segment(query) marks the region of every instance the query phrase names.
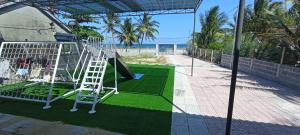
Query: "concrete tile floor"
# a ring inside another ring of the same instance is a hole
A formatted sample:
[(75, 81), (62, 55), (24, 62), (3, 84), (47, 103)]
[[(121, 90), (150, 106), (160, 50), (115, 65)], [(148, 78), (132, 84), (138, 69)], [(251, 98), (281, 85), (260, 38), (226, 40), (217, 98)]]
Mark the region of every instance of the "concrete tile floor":
[[(242, 73), (239, 72), (236, 92), (232, 128), (232, 134), (243, 135), (253, 134), (264, 135), (271, 135), (275, 134), (286, 135), (300, 135), (300, 90), (292, 89), (272, 81), (266, 80), (256, 76)], [(205, 132), (213, 135), (224, 134), (225, 128), (228, 102), (231, 72), (230, 70), (215, 65), (210, 63), (195, 59), (194, 77), (190, 77), (191, 66), (191, 58), (183, 55), (179, 55), (175, 56), (167, 56), (169, 63), (176, 65), (175, 82), (175, 92), (178, 88), (185, 93), (179, 96), (174, 95), (174, 104), (180, 106), (182, 110), (181, 114), (189, 115), (184, 119), (189, 120), (190, 115), (200, 119), (198, 121), (182, 123), (182, 128), (178, 128), (178, 126), (172, 126), (172, 134), (194, 134), (190, 128), (197, 125), (202, 126), (194, 133), (197, 134), (202, 134), (200, 130), (201, 129)], [(174, 108), (173, 123), (175, 125), (180, 122), (176, 120), (176, 118), (182, 116), (177, 114), (179, 109)], [(188, 131), (183, 127), (188, 127)]]

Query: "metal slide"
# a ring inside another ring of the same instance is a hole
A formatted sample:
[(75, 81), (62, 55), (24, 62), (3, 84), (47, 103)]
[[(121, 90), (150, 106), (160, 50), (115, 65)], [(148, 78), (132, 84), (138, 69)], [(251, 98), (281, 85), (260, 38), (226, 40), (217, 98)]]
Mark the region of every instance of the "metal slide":
[[(120, 57), (120, 56), (116, 51), (116, 58), (117, 70), (121, 75), (127, 79), (134, 79), (134, 75), (130, 69), (127, 65)], [(112, 58), (107, 61), (112, 65), (114, 65), (114, 59)]]

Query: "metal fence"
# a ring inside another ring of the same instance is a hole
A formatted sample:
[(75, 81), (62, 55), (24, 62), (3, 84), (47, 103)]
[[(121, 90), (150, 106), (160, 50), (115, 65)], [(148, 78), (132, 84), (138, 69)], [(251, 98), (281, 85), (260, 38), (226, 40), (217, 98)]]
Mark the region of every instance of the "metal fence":
[[(279, 82), (292, 88), (300, 89), (300, 78), (300, 68), (283, 65), (271, 62), (268, 62), (260, 60), (248, 58), (240, 57), (239, 62), (239, 69), (237, 70), (244, 72), (253, 74), (264, 78), (267, 79)], [(221, 60), (221, 65), (228, 68), (231, 68), (232, 64), (232, 59), (231, 55), (229, 55), (223, 54)]]

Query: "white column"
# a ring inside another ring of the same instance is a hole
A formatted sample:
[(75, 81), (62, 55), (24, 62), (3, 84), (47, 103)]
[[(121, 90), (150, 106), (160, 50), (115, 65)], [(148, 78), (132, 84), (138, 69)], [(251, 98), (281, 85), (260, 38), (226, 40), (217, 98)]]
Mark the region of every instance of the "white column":
[(212, 49), (211, 53), (211, 57), (210, 62), (213, 62), (213, 58), (214, 52)]
[(280, 64), (277, 65), (277, 68), (276, 77), (279, 77), (280, 73), (280, 68), (283, 63), (285, 53), (286, 47), (283, 47), (283, 48), (281, 56)]
[(175, 42), (174, 47), (174, 55), (176, 55), (177, 51), (177, 44)]
[(250, 72), (252, 72), (253, 66), (253, 64), (254, 58), (251, 58), (250, 65)]
[(156, 56), (160, 55), (159, 54), (159, 44), (156, 44)]

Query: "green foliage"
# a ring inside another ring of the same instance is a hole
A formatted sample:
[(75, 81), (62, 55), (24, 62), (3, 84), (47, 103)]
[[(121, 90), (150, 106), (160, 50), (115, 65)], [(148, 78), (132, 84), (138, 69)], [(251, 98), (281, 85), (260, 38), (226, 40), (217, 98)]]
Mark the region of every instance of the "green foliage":
[(244, 25), (244, 32), (252, 34), (254, 38), (256, 38), (262, 42), (262, 44), (268, 44), (275, 41), (275, 46), (280, 45), (284, 45), (293, 48), (299, 48), (300, 40), (300, 32), (299, 25), (300, 21), (299, 10), (299, 6), (296, 1), (300, 0), (293, 0), (294, 3), (291, 8), (287, 10), (283, 8), (283, 2), (278, 1), (272, 2), (268, 0), (256, 0), (254, 4), (253, 10), (250, 4), (246, 10)]
[(117, 29), (120, 25), (121, 19), (120, 21), (119, 15), (118, 17), (115, 13), (111, 12), (105, 15), (107, 16), (102, 18), (102, 19), (105, 25), (104, 28), (104, 32), (110, 33), (112, 34), (112, 38), (114, 38), (115, 34), (117, 33)]
[(63, 15), (63, 18), (68, 19), (72, 19), (77, 23), (79, 24), (84, 23), (93, 23), (91, 22), (95, 23), (97, 22), (96, 19), (95, 19), (90, 15), (85, 15), (73, 14), (69, 14), (67, 15)]
[[(97, 23), (96, 19), (94, 18), (90, 15), (85, 15), (71, 14), (67, 14), (69, 15), (64, 15), (63, 18), (70, 19), (74, 21), (75, 25), (69, 27), (73, 28), (72, 29), (72, 32), (75, 34), (78, 39), (86, 39), (90, 36), (97, 37), (99, 37), (103, 39), (103, 37), (98, 31), (97, 33), (97, 28), (92, 26), (86, 26), (82, 24), (85, 23)], [(69, 11), (72, 13), (75, 11)]]
[(257, 59), (259, 59), (263, 60), (270, 61), (278, 63), (280, 62), (281, 54), (280, 56), (281, 52), (281, 48), (277, 47), (275, 47), (271, 44), (268, 45), (260, 46), (257, 53)]
[(223, 47), (224, 49), (224, 44), (220, 42), (214, 42), (209, 45), (209, 49), (218, 50), (222, 49)]
[(195, 33), (196, 39), (196, 43), (197, 47), (203, 48), (218, 49), (222, 49), (223, 47), (223, 45), (221, 45), (222, 40), (223, 40), (221, 35), (223, 35), (222, 32), (222, 26), (226, 24), (227, 20), (225, 13), (218, 11), (220, 10), (218, 6), (214, 6), (216, 7), (213, 7), (203, 15), (200, 15), (200, 22), (202, 27), (200, 33)]
[(240, 52), (240, 56), (243, 57), (253, 57), (254, 52), (255, 54), (255, 49), (259, 48), (258, 47), (258, 43), (253, 40), (252, 39), (252, 38), (246, 35), (243, 35), (242, 40), (242, 42)]
[[(258, 50), (257, 54), (257, 58), (263, 60), (275, 62), (279, 62), (281, 58), (282, 50), (283, 46), (287, 48), (285, 55), (284, 64), (294, 65), (299, 59), (300, 32), (300, 11), (299, 0), (291, 0), (292, 4), (290, 9), (285, 9), (282, 1), (256, 0), (255, 0), (254, 5), (248, 5), (245, 12), (243, 32), (243, 36), (240, 53), (242, 57), (252, 57), (255, 49)], [(225, 45), (224, 53), (231, 54), (232, 45)], [(234, 24), (230, 24), (232, 31), (234, 30)]]
[(232, 50), (234, 42), (234, 37), (231, 35), (226, 35), (223, 42), (224, 44), (223, 53), (226, 54), (232, 54)]
[(90, 36), (95, 37), (101, 37), (99, 38), (103, 39), (103, 37), (100, 33), (96, 31), (96, 28), (89, 26), (82, 26), (78, 25), (73, 27), (73, 31), (78, 38), (81, 39), (86, 39)]
[(137, 33), (136, 24), (133, 24), (131, 19), (130, 18), (126, 18), (123, 23), (120, 27), (120, 31), (117, 31), (117, 38), (119, 39), (120, 43), (120, 44), (124, 44), (127, 47), (129, 47), (133, 45), (133, 43), (137, 43), (138, 41), (138, 37)]
[[(256, 42), (250, 37), (246, 35), (243, 35), (242, 40), (242, 42), (240, 48), (240, 56), (243, 57), (252, 57), (255, 50), (256, 49), (258, 48), (258, 43)], [(227, 54), (232, 54), (232, 50), (234, 45), (234, 40), (233, 42), (234, 38), (233, 37), (228, 35), (228, 37), (227, 35), (224, 41), (225, 46), (224, 49), (224, 53)]]
[(137, 28), (138, 34), (138, 38), (140, 41), (139, 52), (141, 48), (142, 43), (143, 45), (143, 40), (145, 39), (149, 39), (153, 40), (157, 37), (155, 35), (159, 33), (157, 29), (159, 26), (159, 22), (152, 20), (152, 16), (150, 16), (146, 13), (144, 13), (143, 18), (139, 18), (138, 21)]

